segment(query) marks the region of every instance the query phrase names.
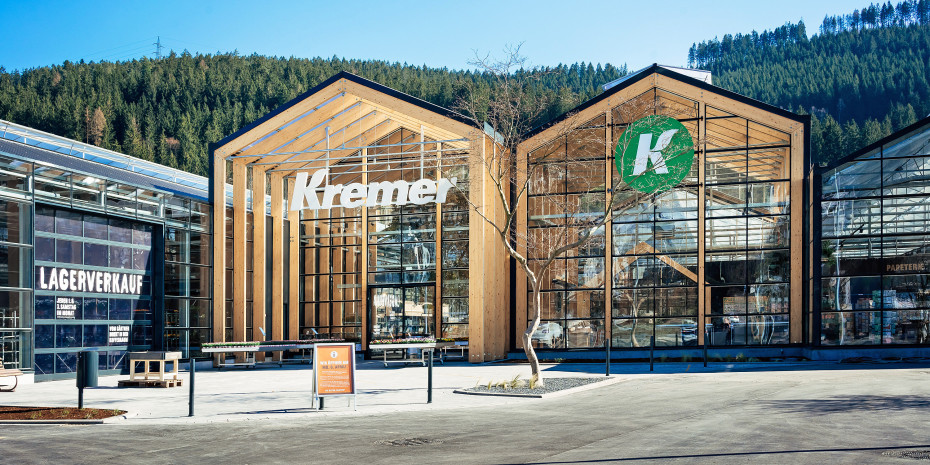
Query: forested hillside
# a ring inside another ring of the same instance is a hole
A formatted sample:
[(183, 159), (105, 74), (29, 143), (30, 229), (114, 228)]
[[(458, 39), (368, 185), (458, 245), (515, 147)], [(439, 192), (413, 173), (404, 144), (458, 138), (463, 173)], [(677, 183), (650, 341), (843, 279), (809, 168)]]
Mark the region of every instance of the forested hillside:
[(790, 24), (763, 33), (737, 34), (696, 44), (689, 50), (689, 65), (713, 71), (714, 84), (771, 104), (812, 115), (812, 152), (818, 161), (825, 162), (870, 143), (930, 113), (930, 0), (910, 0), (897, 3), (874, 4), (846, 15), (825, 17), (819, 33), (808, 39), (804, 23)]
[[(157, 60), (146, 59), (115, 63), (70, 63), (9, 73), (0, 67), (0, 118), (205, 176), (207, 168), (207, 143), (217, 141), (342, 70), (348, 71), (439, 105), (452, 108), (465, 82), (476, 84), (480, 92), (490, 92), (486, 77), (479, 73), (384, 62), (332, 59), (289, 59), (259, 56), (173, 54)], [(558, 115), (599, 92), (599, 85), (626, 75), (626, 68), (579, 63), (567, 66), (559, 66), (539, 75), (535, 92), (552, 104), (548, 113), (541, 116), (539, 123)]]
[[(124, 62), (70, 63), (20, 71), (0, 70), (0, 118), (196, 173), (206, 175), (208, 142), (217, 141), (343, 69), (450, 109), (466, 84), (474, 84), (485, 94), (491, 92), (487, 77), (479, 73), (377, 61), (282, 58), (231, 54), (193, 55), (185, 52), (154, 60), (146, 58)], [(809, 39), (803, 21), (760, 33), (738, 34), (694, 44), (688, 52), (689, 65), (714, 72), (714, 84), (786, 109), (812, 114), (812, 153), (816, 161), (825, 162), (872, 142), (930, 113), (930, 0), (907, 0), (894, 5), (890, 3), (869, 6), (845, 15), (825, 17), (818, 33)], [(534, 95), (551, 103), (549, 111), (539, 117), (541, 123), (600, 93), (600, 85), (627, 74), (626, 66), (579, 64), (558, 66), (538, 75)]]

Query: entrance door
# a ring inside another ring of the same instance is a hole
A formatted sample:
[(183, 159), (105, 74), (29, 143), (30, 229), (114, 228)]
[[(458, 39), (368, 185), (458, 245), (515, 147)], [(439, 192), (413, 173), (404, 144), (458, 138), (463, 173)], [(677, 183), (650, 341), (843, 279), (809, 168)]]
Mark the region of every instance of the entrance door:
[(370, 327), (370, 340), (395, 338), (415, 336), (433, 336), (435, 332), (435, 284), (398, 287), (371, 287), (368, 302)]

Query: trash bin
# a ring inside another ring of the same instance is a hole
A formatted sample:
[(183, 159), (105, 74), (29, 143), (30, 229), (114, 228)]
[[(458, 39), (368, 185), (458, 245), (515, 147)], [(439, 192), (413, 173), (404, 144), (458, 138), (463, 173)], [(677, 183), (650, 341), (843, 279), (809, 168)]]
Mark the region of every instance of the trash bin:
[(77, 382), (77, 388), (98, 387), (98, 374), (99, 358), (96, 349), (87, 349), (78, 353), (77, 374)]

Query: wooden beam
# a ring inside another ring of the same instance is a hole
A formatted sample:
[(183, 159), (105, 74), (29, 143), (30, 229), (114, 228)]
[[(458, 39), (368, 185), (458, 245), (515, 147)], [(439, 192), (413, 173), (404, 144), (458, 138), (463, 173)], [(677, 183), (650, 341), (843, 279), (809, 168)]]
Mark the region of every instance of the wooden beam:
[[(485, 235), (485, 220), (473, 210), (469, 215), (469, 288), (468, 292), (469, 308), (469, 362), (478, 363), (486, 361), (485, 320), (485, 279), (487, 271), (484, 267), (488, 239)], [(472, 156), (469, 168), (469, 196), (474, 204), (484, 213), (487, 195), (485, 191), (484, 145), (482, 140), (477, 137), (472, 142), (471, 152)]]
[[(292, 151), (287, 148), (312, 135), (307, 132), (316, 127), (328, 123), (338, 115), (355, 105), (360, 105), (359, 99), (347, 98), (344, 93), (336, 95), (343, 95), (336, 100), (317, 108), (319, 109), (249, 147), (238, 155), (252, 155), (261, 156), (279, 151), (287, 152)], [(273, 161), (286, 159), (291, 155), (272, 155), (262, 157), (263, 161)], [(253, 161), (251, 158), (246, 160)]]
[[(246, 194), (247, 190), (247, 169), (244, 162), (233, 162), (233, 191), (234, 195), (233, 208), (233, 229), (232, 233), (233, 247), (233, 281), (231, 285), (233, 290), (233, 328), (232, 339), (237, 342), (246, 341), (246, 318), (247, 260), (246, 253), (247, 239), (246, 222), (247, 210), (246, 206), (247, 202)], [(237, 355), (237, 361), (242, 359), (242, 355)]]
[[(442, 293), (443, 279), (442, 274), (443, 270), (442, 263), (442, 255), (443, 251), (442, 242), (442, 203), (436, 203), (436, 220), (435, 255), (436, 281), (434, 294), (435, 298), (434, 310), (435, 312), (435, 325), (434, 334), (437, 339), (443, 337), (442, 332)], [(437, 166), (441, 166), (441, 150), (437, 154)], [(437, 180), (442, 177), (441, 169), (437, 169), (435, 176)], [(438, 142), (437, 147), (442, 145)], [(365, 182), (367, 185), (367, 176)]]
[[(356, 310), (360, 312), (361, 322), (361, 333), (362, 350), (367, 352), (367, 345), (369, 337), (368, 321), (369, 297), (369, 283), (368, 279), (369, 265), (369, 221), (368, 208), (364, 206), (361, 209), (361, 252), (362, 256), (361, 260), (361, 272), (360, 281), (361, 285), (360, 308)], [(367, 169), (368, 163), (368, 149), (363, 147), (362, 152), (363, 171), (362, 174), (362, 183), (367, 185), (369, 181)]]
[[(256, 166), (252, 171), (252, 193), (253, 233), (252, 262), (253, 266), (252, 293), (252, 323), (251, 340), (256, 341), (266, 340), (261, 331), (265, 327), (266, 251), (266, 172), (262, 169)], [(256, 361), (264, 361), (264, 353), (256, 353)]]
[(698, 166), (698, 183), (699, 187), (697, 194), (698, 198), (697, 255), (697, 286), (698, 290), (697, 329), (697, 344), (702, 347), (704, 343), (705, 314), (709, 311), (705, 303), (709, 298), (709, 293), (705, 284), (706, 277), (705, 254), (706, 208), (706, 183), (706, 104), (700, 100), (699, 105), (698, 137), (699, 141), (696, 154)]
[[(289, 274), (288, 278), (289, 286), (288, 311), (288, 325), (287, 332), (288, 338), (293, 340), (300, 339), (299, 329), (300, 323), (299, 319), (300, 311), (300, 275), (302, 271), (299, 251), (300, 217), (300, 212), (297, 210), (293, 210), (294, 205), (291, 205), (288, 201), (288, 217), (289, 227), (288, 250)], [(294, 192), (294, 179), (288, 180), (288, 193)]]
[[(383, 124), (388, 118), (376, 118), (372, 123), (371, 127), (366, 128), (360, 135), (356, 137), (362, 140), (371, 140), (376, 141), (386, 136), (400, 128), (400, 125), (389, 123)], [(317, 152), (299, 156), (296, 160), (305, 164), (299, 165), (292, 163), (280, 168), (294, 168), (290, 171), (277, 171), (286, 177), (291, 176), (300, 171), (304, 171), (311, 167), (314, 162), (318, 163), (322, 163), (321, 159), (327, 158), (327, 152)], [(331, 151), (336, 153), (343, 152), (343, 149), (337, 148)], [(373, 131), (368, 134), (368, 131)], [(317, 167), (322, 169), (322, 166)], [(325, 141), (319, 141), (325, 143)]]
[(452, 134), (456, 134), (460, 137), (470, 133), (476, 129), (475, 127), (428, 110), (420, 106), (395, 98), (362, 85), (349, 81), (345, 81), (344, 86), (348, 92), (384, 109), (419, 121), (426, 125)]
[(790, 295), (789, 338), (791, 343), (803, 343), (803, 318), (804, 314), (803, 301), (804, 284), (803, 279), (803, 256), (804, 238), (803, 233), (804, 211), (806, 207), (804, 203), (804, 169), (803, 156), (805, 135), (803, 124), (793, 132), (791, 139), (791, 170), (790, 235)]
[[(212, 327), (212, 342), (225, 342), (225, 271), (226, 209), (226, 162), (223, 156), (214, 153), (214, 172), (212, 177), (213, 201), (212, 209), (213, 217), (213, 274)], [(220, 362), (218, 353), (214, 358), (214, 364)]]
[(254, 142), (273, 133), (287, 123), (341, 93), (339, 81), (294, 105), (223, 145), (214, 152), (218, 155), (224, 157), (235, 154)]
[(270, 178), (271, 211), (272, 223), (272, 262), (271, 266), (272, 270), (271, 288), (272, 300), (272, 325), (269, 331), (273, 340), (284, 340), (284, 316), (283, 312), (284, 296), (284, 271), (283, 267), (284, 257), (283, 202), (284, 198), (283, 179), (280, 175), (272, 174)]
[[(604, 281), (605, 297), (605, 323), (604, 334), (606, 347), (612, 344), (612, 296), (613, 274), (612, 243), (612, 222), (607, 222), (605, 226), (605, 262), (604, 271), (605, 277)], [(605, 205), (611, 208), (612, 193), (619, 187), (614, 185), (614, 171), (616, 167), (613, 156), (614, 152), (612, 145), (612, 111), (604, 110), (605, 120), (604, 136), (605, 144), (605, 184), (611, 192), (605, 189)], [(607, 108), (610, 108), (609, 98)]]
[[(516, 275), (515, 301), (516, 305), (515, 316), (514, 346), (518, 349), (524, 349), (522, 336), (528, 327), (528, 278), (521, 265), (517, 264)], [(516, 185), (519, 190), (527, 181), (529, 156), (524, 147), (518, 146), (516, 161), (517, 166), (516, 175)], [(525, 194), (522, 198), (513, 199), (519, 202), (516, 207), (516, 230), (518, 239), (528, 232), (527, 213), (527, 207), (528, 199)], [(526, 258), (528, 253), (526, 240), (517, 240), (516, 251)]]

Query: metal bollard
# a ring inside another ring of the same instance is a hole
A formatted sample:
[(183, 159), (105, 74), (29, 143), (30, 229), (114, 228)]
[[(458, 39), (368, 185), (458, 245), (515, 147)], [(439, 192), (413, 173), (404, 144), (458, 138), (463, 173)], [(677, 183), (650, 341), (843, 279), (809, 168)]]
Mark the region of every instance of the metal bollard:
[(650, 340), (650, 371), (654, 371), (654, 357), (655, 341), (655, 337), (651, 335)]
[(190, 357), (189, 361), (190, 365), (189, 370), (190, 374), (189, 387), (189, 417), (194, 417), (194, 404), (195, 400), (194, 396), (195, 390), (195, 383), (196, 363), (194, 357)]
[(432, 403), (432, 397), (433, 375), (433, 359), (434, 351), (429, 349), (428, 360), (428, 372), (427, 403)]

